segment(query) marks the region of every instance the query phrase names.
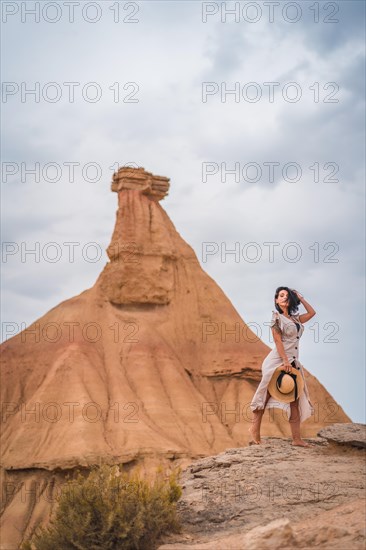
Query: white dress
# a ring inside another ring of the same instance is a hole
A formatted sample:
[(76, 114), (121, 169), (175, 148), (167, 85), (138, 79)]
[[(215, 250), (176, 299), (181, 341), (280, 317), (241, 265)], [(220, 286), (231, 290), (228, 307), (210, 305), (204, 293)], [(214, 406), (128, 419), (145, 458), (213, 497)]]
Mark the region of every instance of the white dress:
[[(286, 355), (289, 360), (296, 368), (300, 370), (304, 383), (304, 390), (299, 398), (299, 404), (300, 422), (302, 422), (312, 415), (314, 415), (314, 409), (311, 403), (302, 365), (298, 359), (299, 351), (299, 341), (304, 331), (304, 327), (300, 322), (299, 315), (293, 315), (291, 319), (276, 311), (272, 310), (271, 327), (277, 324), (281, 331), (281, 337)], [(277, 346), (275, 346), (262, 362), (262, 378), (250, 404), (250, 410), (263, 409), (267, 393), (267, 387), (276, 368), (283, 363), (283, 361), (277, 350)], [(290, 421), (291, 411), (290, 403), (284, 403), (277, 400), (271, 396), (266, 404), (266, 408), (279, 408), (285, 411)], [(299, 330), (294, 322), (298, 323)]]

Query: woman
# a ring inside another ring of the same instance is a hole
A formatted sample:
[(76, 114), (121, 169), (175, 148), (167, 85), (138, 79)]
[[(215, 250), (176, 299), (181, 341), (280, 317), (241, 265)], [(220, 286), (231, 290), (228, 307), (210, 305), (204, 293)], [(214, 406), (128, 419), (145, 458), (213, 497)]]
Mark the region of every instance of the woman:
[[(250, 405), (253, 415), (252, 425), (249, 429), (252, 439), (248, 444), (260, 444), (260, 427), (265, 408), (271, 408), (276, 407), (285, 410), (290, 423), (292, 435), (292, 445), (306, 447), (312, 446), (300, 438), (300, 423), (313, 414), (314, 410), (309, 398), (309, 394), (305, 379), (302, 365), (298, 359), (298, 344), (304, 330), (303, 324), (311, 319), (316, 313), (312, 307), (296, 290), (292, 290), (287, 287), (281, 286), (276, 289), (275, 296), (275, 303), (276, 311), (273, 311), (271, 326), (275, 347), (264, 360), (262, 366), (262, 378)], [(304, 389), (299, 398), (289, 404), (277, 400), (271, 396), (267, 389), (269, 383), (275, 370), (279, 365), (283, 365), (283, 370), (289, 373), (292, 366), (299, 370), (304, 382)], [(300, 302), (304, 305), (307, 312), (301, 315), (296, 314)]]

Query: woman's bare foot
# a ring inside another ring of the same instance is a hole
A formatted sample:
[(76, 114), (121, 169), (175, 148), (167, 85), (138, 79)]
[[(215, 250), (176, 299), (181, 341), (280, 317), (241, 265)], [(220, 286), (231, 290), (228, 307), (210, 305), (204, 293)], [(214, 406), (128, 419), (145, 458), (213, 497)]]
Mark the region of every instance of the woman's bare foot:
[(260, 444), (261, 443), (260, 436), (258, 436), (258, 434), (253, 431), (253, 426), (251, 426), (248, 430), (252, 438), (249, 442), (249, 445), (258, 444)]
[(313, 446), (313, 445), (306, 442), (300, 439), (301, 440), (293, 440), (292, 445), (295, 446), (309, 447)]

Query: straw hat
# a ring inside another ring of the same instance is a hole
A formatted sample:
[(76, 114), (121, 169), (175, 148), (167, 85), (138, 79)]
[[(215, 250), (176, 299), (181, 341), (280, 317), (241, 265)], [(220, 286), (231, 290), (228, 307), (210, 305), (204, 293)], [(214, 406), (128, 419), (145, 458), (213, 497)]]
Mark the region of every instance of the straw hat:
[(291, 372), (287, 373), (284, 369), (283, 364), (276, 368), (268, 385), (268, 390), (272, 397), (281, 402), (289, 403), (296, 400), (302, 393), (304, 389), (304, 382), (300, 372), (297, 368), (291, 367)]

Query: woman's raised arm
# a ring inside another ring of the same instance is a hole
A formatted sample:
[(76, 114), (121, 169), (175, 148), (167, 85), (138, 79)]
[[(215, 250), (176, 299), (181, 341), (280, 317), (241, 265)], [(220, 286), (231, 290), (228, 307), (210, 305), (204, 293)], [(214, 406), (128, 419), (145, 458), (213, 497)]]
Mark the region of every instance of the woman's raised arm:
[(301, 296), (298, 292), (294, 290), (300, 301), (304, 306), (307, 312), (299, 316), (299, 319), (302, 324), (306, 322), (312, 318), (314, 315), (315, 317), (316, 312), (310, 304), (305, 300), (303, 296)]

